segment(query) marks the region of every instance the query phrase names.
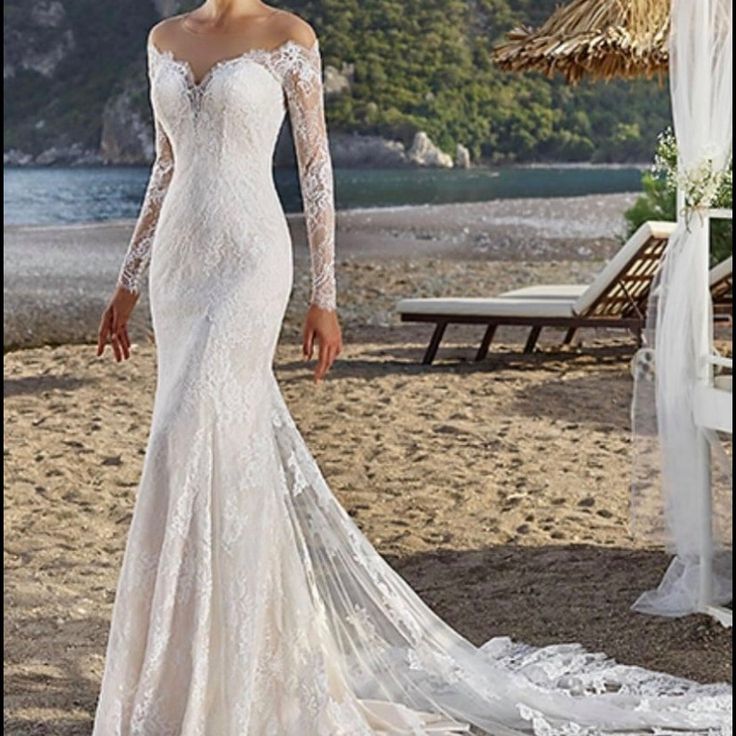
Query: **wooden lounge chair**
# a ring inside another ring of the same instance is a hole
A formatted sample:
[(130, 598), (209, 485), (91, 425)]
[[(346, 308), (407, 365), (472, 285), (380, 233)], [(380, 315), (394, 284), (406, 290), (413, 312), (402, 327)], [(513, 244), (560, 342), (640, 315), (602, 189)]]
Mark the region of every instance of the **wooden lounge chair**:
[(724, 318), (728, 320), (732, 319), (732, 310), (733, 306), (732, 293), (732, 255), (711, 269), (710, 274), (710, 287), (714, 310), (714, 314), (718, 317)]
[[(710, 272), (710, 285), (712, 298), (716, 314), (730, 316), (732, 308), (732, 257), (728, 257), (712, 268)], [(567, 300), (580, 298), (588, 287), (584, 285), (564, 284), (566, 285), (541, 285), (521, 288), (501, 294), (500, 298), (529, 299), (558, 299)]]
[(578, 329), (587, 327), (625, 329), (639, 336), (645, 323), (645, 314), (651, 285), (670, 236), (675, 228), (675, 222), (646, 222), (632, 236), (589, 286), (566, 285), (560, 286), (538, 286), (512, 291), (495, 298), (430, 298), (401, 300), (397, 306), (402, 322), (428, 322), (436, 326), (423, 360), (424, 364), (432, 364), (448, 324), (486, 324), (486, 330), (475, 358), (478, 362), (486, 357), (497, 328), (503, 325), (530, 326), (531, 330), (524, 349), (525, 353), (532, 353), (543, 327), (566, 328), (565, 343), (570, 343)]

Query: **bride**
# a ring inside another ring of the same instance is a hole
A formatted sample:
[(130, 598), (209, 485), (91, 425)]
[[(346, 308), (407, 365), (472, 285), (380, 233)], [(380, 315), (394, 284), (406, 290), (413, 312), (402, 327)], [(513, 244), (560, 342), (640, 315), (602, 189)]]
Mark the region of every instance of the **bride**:
[(128, 359), (131, 347), (127, 326), (150, 260), (150, 300), (158, 357), (157, 391), (147, 451), (116, 598), (94, 731), (96, 736), (434, 736), (476, 730), (497, 736), (522, 733), (553, 734), (731, 732), (730, 687), (701, 685), (615, 663), (573, 645), (534, 649), (496, 638), (478, 649), (434, 615), (375, 551), (334, 498), (302, 440), (281, 398), (271, 365), (292, 282), (291, 239), (272, 179), (272, 153), (287, 109), (297, 153), (311, 261), (312, 293), (304, 330), (304, 357), (319, 353), (314, 379), (322, 380), (342, 348), (335, 293), (332, 173), (324, 121), (319, 47), (311, 28), (297, 17), (254, 0), (208, 0), (195, 11), (163, 21), (152, 30), (147, 48), (155, 126), (156, 156), (142, 209), (112, 298), (101, 320), (98, 355), (110, 344), (116, 360)]

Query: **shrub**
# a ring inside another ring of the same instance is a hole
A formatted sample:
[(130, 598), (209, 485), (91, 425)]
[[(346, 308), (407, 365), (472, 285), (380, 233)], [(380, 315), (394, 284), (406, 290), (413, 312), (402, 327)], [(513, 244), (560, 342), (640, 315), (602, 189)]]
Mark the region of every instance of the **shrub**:
[[(677, 149), (675, 139), (671, 130), (667, 129), (659, 136), (653, 168), (642, 175), (642, 185), (643, 191), (634, 204), (625, 214), (629, 236), (648, 220), (674, 221), (677, 216), (676, 194), (678, 181), (677, 168)], [(732, 222), (728, 220), (713, 220), (711, 224), (711, 261), (714, 265), (732, 254)], [(717, 176), (706, 172), (699, 185), (703, 189), (703, 182), (714, 187), (713, 207), (730, 209), (732, 205), (732, 162), (726, 173)]]

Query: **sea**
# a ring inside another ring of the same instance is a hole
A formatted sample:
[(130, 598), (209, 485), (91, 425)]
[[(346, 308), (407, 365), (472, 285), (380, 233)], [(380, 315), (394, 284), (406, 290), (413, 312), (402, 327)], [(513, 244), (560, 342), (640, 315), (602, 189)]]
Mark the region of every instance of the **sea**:
[[(522, 167), (457, 169), (339, 169), (335, 171), (335, 196), (337, 209), (382, 208), (460, 202), (473, 202), (509, 198), (548, 198), (637, 191), (641, 188), (642, 167), (626, 166), (567, 166)], [(4, 225), (47, 225), (95, 222), (135, 218), (141, 203), (149, 174), (149, 167), (4, 167)], [(295, 212), (301, 208), (297, 176), (293, 170), (277, 169), (273, 176), (286, 212)]]

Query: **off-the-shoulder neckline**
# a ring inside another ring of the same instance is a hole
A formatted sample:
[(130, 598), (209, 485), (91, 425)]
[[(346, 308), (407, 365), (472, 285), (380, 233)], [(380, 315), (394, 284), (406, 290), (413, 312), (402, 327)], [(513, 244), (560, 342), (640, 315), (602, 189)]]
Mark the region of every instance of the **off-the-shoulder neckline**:
[(295, 41), (289, 39), (271, 49), (254, 47), (234, 56), (224, 58), (213, 63), (198, 82), (195, 78), (191, 64), (188, 60), (179, 58), (170, 50), (161, 50), (149, 37), (147, 46), (157, 55), (165, 58), (185, 68), (191, 85), (196, 88), (204, 86), (212, 75), (218, 69), (245, 59), (258, 56), (272, 56), (284, 51), (289, 48), (293, 48), (307, 55), (313, 55), (319, 51), (319, 40), (315, 38), (311, 47), (307, 47)]

